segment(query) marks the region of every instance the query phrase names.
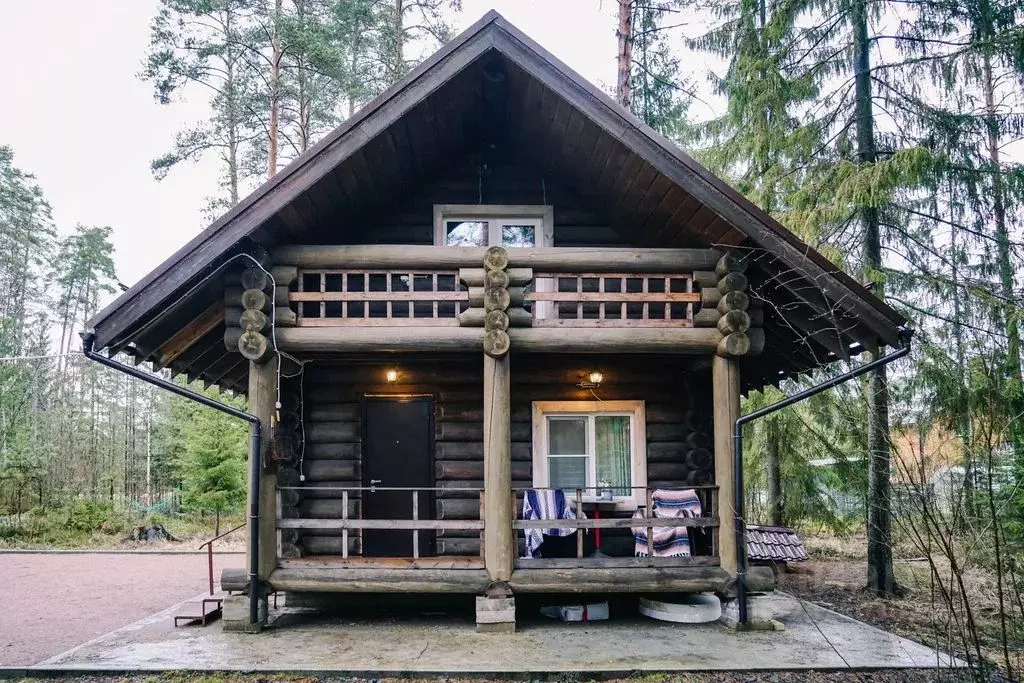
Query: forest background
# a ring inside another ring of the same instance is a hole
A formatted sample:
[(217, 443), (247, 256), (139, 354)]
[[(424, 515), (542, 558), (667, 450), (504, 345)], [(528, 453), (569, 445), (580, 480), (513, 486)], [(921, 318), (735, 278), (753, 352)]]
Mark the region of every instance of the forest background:
[[(867, 588), (883, 597), (900, 592), (892, 552), (928, 552), (931, 575), (980, 565), (995, 578), (1002, 643), (1010, 642), (1024, 615), (1019, 595), (1024, 564), (1024, 392), (1021, 351), (1024, 148), (1024, 0), (594, 0), (592, 9), (614, 29), (595, 37), (615, 60), (616, 82), (600, 84), (646, 123), (670, 138), (907, 316), (917, 334), (910, 359), (756, 423), (747, 438), (750, 519), (864, 537)], [(66, 544), (123, 529), (149, 515), (210, 514), (212, 527), (244, 499), (245, 426), (85, 361), (78, 352), (82, 324), (119, 291), (111, 225), (57, 224), (40, 181), (18, 164), (16, 131), (0, 142), (0, 538), (11, 544)], [(138, 172), (165, 179), (196, 163), (217, 170), (196, 229), (220, 214), (405, 73), (466, 23), (459, 0), (158, 0), (137, 75), (161, 104), (200, 102), (205, 116), (179, 130), (167, 150)], [(745, 410), (766, 405), (842, 367), (747, 396)], [(942, 575), (951, 606), (962, 588)], [(958, 628), (969, 634), (972, 619), (965, 616)], [(178, 244), (195, 234), (182, 228)], [(1003, 669), (1013, 667), (1007, 645)]]

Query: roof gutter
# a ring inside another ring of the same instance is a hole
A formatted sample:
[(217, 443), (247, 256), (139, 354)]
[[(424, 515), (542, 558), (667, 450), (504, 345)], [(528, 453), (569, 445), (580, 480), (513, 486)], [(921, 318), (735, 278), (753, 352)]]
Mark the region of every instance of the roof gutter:
[(239, 419), (247, 421), (250, 426), (250, 441), (249, 460), (250, 466), (249, 489), (249, 519), (250, 527), (248, 551), (249, 599), (249, 623), (256, 625), (259, 621), (259, 589), (258, 566), (259, 552), (260, 478), (261, 422), (259, 417), (186, 388), (128, 365), (119, 362), (95, 352), (94, 348), (95, 334), (91, 329), (81, 333), (83, 352), (86, 357), (103, 365), (168, 391), (182, 397)]
[(888, 364), (909, 354), (913, 331), (902, 325), (897, 332), (900, 342), (899, 348), (860, 367), (799, 392), (770, 405), (738, 418), (733, 425), (732, 449), (734, 472), (734, 513), (735, 539), (737, 550), (737, 591), (739, 624), (743, 627), (748, 623), (748, 596), (746, 582), (747, 565), (745, 531), (743, 452), (742, 429), (744, 425), (771, 414)]

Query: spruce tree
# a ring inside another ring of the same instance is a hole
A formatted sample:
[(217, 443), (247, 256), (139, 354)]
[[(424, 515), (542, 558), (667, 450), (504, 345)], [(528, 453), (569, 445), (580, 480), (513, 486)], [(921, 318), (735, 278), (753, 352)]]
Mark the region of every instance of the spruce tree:
[[(185, 444), (180, 466), (184, 488), (184, 502), (187, 507), (197, 510), (212, 512), (216, 515), (215, 535), (220, 534), (220, 519), (222, 514), (240, 507), (245, 499), (246, 425), (239, 420), (205, 407), (194, 408), (192, 419), (182, 428)], [(212, 390), (207, 395), (216, 395)]]

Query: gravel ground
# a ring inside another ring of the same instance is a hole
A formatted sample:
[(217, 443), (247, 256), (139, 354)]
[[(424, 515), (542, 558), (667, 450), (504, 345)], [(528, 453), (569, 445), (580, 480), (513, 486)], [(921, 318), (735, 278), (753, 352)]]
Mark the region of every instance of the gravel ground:
[[(205, 555), (111, 554), (34, 554), (0, 553), (0, 574), (3, 578), (6, 598), (0, 612), (0, 666), (35, 664), (89, 640), (207, 591), (207, 559)], [(245, 565), (242, 555), (215, 555), (214, 570), (217, 578), (223, 566), (239, 567)]]

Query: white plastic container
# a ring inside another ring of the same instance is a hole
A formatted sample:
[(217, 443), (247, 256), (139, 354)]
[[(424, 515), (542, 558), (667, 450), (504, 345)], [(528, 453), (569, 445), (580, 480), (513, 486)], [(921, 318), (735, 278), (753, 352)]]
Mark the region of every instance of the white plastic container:
[(681, 623), (708, 623), (718, 620), (722, 614), (721, 602), (716, 595), (708, 593), (701, 593), (689, 595), (680, 595), (671, 602), (646, 598), (639, 598), (639, 610), (641, 614), (657, 620)]
[(566, 622), (581, 622), (609, 620), (609, 607), (607, 602), (598, 602), (581, 605), (547, 606), (540, 609), (543, 615)]

